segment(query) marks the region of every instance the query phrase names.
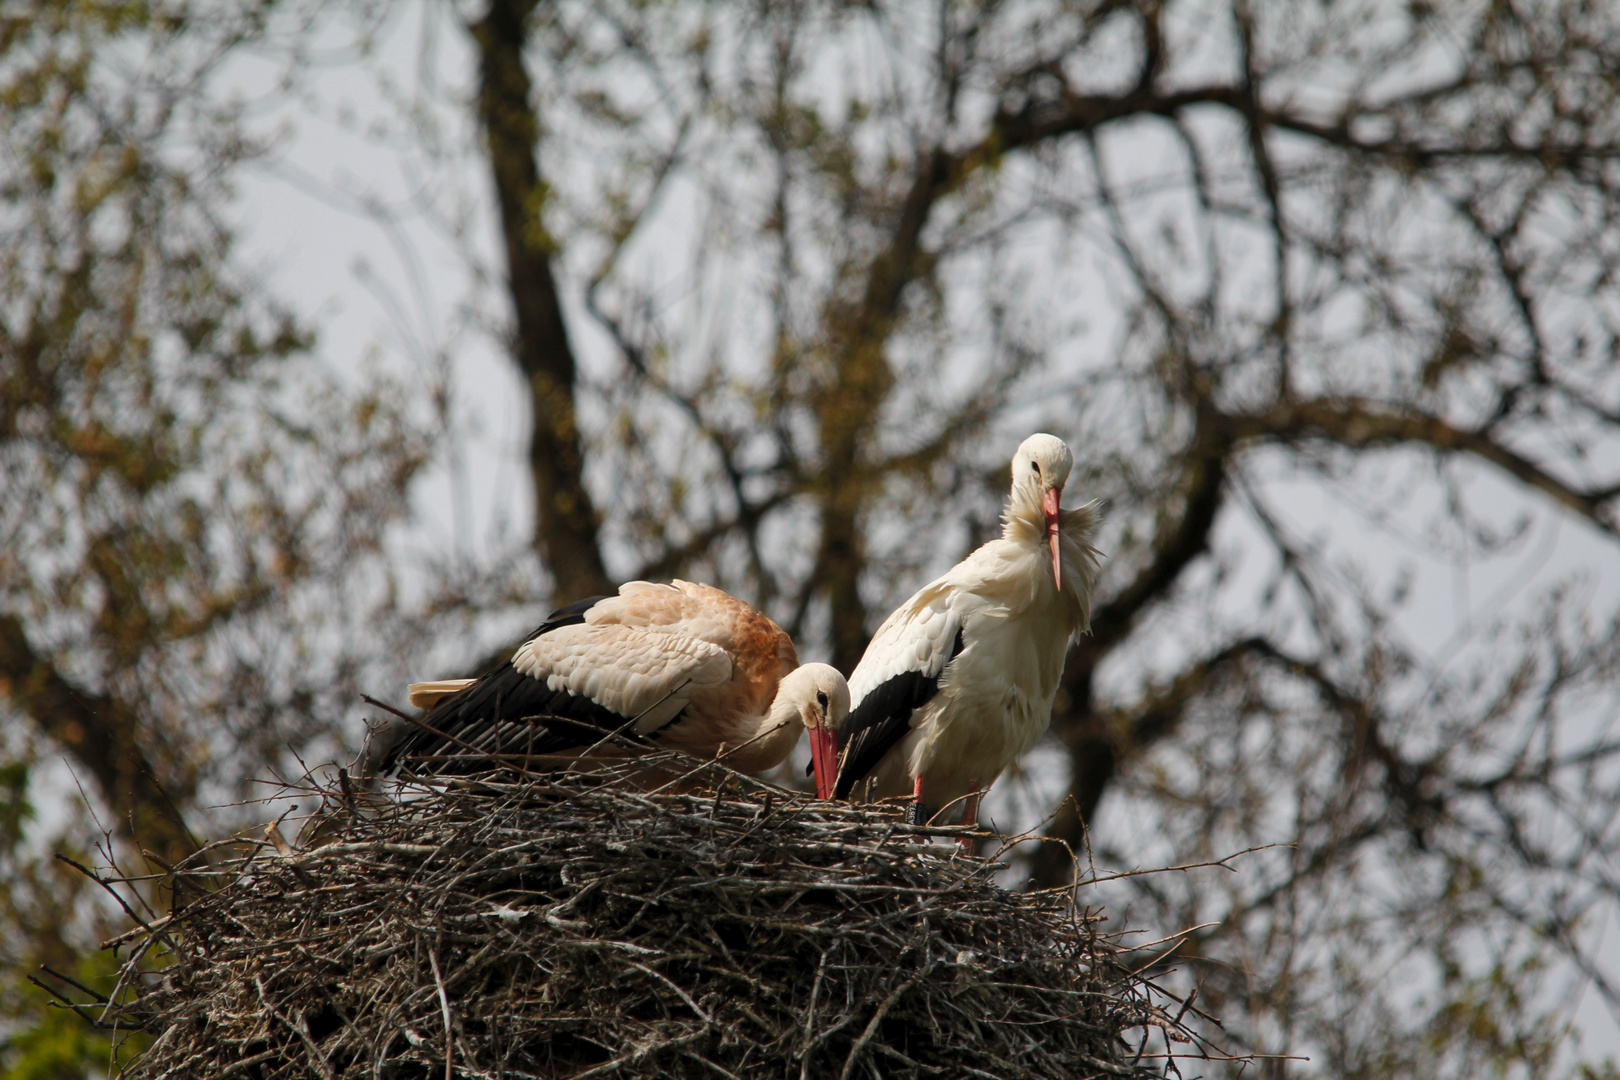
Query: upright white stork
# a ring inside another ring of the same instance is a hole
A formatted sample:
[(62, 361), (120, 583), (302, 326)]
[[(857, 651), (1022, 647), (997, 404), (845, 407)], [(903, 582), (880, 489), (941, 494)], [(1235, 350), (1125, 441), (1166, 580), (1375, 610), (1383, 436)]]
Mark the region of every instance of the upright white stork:
[[(411, 702), (429, 711), (384, 754), (384, 771), (404, 764), (422, 773), (462, 771), (488, 760), (520, 761), (533, 755), (566, 755), (598, 743), (611, 732), (704, 758), (719, 758), (738, 771), (755, 772), (776, 766), (788, 755), (804, 728), (825, 733), (841, 723), (850, 708), (847, 681), (834, 667), (817, 663), (799, 666), (792, 640), (772, 620), (718, 588), (678, 580), (669, 585), (630, 581), (614, 596), (591, 597), (558, 609), (502, 665), (476, 680), (449, 680), (411, 685)], [(814, 760), (831, 760), (830, 749)]]
[(1047, 728), (1070, 636), (1089, 628), (1091, 594), (1102, 556), (1090, 543), (1100, 517), (1096, 501), (1071, 510), (1060, 509), (1060, 497), (1073, 463), (1068, 446), (1050, 434), (1036, 434), (1023, 441), (1012, 462), (1012, 489), (1003, 516), (1003, 532), (915, 594), (881, 625), (849, 680), (854, 707), (839, 732), (840, 762), (834, 795), (869, 800), (911, 793), (913, 821), (921, 822), (961, 800), (961, 823), (976, 824), (979, 798), (1007, 766), (1031, 749)]

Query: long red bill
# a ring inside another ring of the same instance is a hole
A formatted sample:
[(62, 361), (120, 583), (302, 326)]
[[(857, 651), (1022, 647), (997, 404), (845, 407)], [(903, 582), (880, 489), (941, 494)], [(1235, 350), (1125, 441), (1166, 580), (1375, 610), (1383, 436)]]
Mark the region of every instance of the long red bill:
[(1059, 504), (1061, 492), (1056, 489), (1049, 489), (1044, 493), (1043, 506), (1048, 542), (1052, 557), (1052, 567), (1055, 585), (1061, 591), (1061, 568), (1059, 520), (1060, 509)]
[(821, 799), (829, 799), (833, 797), (837, 775), (837, 752), (833, 732), (823, 727), (814, 727), (808, 729), (812, 759), (812, 766), (816, 781), (817, 797)]

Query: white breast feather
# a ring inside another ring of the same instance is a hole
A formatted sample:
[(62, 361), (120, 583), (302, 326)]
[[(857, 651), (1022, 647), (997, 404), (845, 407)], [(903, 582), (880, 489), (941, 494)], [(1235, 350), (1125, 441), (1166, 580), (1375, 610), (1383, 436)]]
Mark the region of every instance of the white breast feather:
[(714, 644), (679, 634), (645, 630), (619, 625), (595, 625), (588, 623), (558, 628), (526, 643), (512, 656), (513, 667), (527, 676), (544, 680), (549, 688), (583, 696), (625, 717), (643, 715), (634, 729), (642, 734), (658, 728), (686, 705), (693, 689), (718, 687), (729, 680), (733, 669), (729, 653)]

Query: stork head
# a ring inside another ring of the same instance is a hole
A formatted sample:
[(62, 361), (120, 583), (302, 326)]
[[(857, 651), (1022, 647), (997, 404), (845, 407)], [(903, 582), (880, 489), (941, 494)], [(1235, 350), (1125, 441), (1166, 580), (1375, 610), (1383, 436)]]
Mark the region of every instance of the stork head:
[(1012, 487), (1010, 512), (1028, 519), (1042, 522), (1044, 535), (1051, 552), (1054, 582), (1061, 591), (1062, 585), (1059, 526), (1060, 497), (1073, 465), (1072, 453), (1062, 440), (1049, 434), (1039, 433), (1029, 437), (1021, 444), (1012, 462)]
[(819, 798), (829, 798), (836, 779), (837, 767), (836, 733), (850, 712), (850, 693), (845, 677), (835, 668), (825, 663), (807, 663), (785, 676), (778, 689), (777, 702), (790, 701), (809, 736), (812, 755), (811, 763)]

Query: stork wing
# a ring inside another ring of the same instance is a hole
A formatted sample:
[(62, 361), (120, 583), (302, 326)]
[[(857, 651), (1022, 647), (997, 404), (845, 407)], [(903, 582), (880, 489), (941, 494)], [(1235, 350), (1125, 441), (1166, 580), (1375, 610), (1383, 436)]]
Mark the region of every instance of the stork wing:
[(732, 658), (723, 648), (686, 635), (617, 626), (585, 624), (531, 640), (518, 650), (512, 661), (513, 671), (535, 685), (522, 684), (524, 693), (533, 694), (537, 707), (548, 707), (542, 698), (565, 696), (590, 704), (585, 710), (594, 717), (600, 711), (609, 731), (629, 723), (637, 735), (651, 735), (675, 719), (695, 691), (717, 688), (731, 678)]
[(839, 734), (841, 764), (834, 794), (844, 799), (910, 731), (914, 712), (936, 695), (945, 667), (963, 650), (962, 620), (950, 602), (952, 591), (940, 580), (926, 587), (893, 614), (882, 624), (850, 678), (853, 707)]
[(732, 672), (731, 656), (716, 644), (683, 634), (674, 620), (643, 620), (640, 627), (600, 621), (597, 608), (624, 600), (623, 596), (583, 601), (557, 612), (506, 662), (461, 691), (441, 699), (386, 757), (385, 765), (409, 756), (421, 759), (430, 771), (443, 771), (443, 759), (464, 756), (549, 754), (594, 743), (612, 731), (650, 738), (679, 717), (693, 692), (725, 684)]

